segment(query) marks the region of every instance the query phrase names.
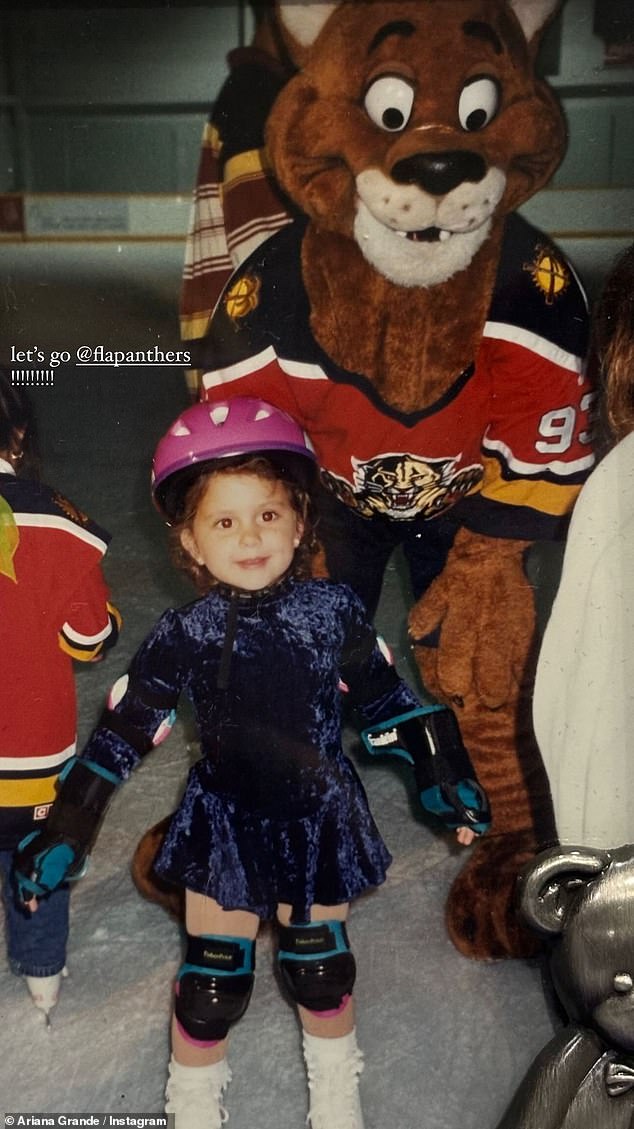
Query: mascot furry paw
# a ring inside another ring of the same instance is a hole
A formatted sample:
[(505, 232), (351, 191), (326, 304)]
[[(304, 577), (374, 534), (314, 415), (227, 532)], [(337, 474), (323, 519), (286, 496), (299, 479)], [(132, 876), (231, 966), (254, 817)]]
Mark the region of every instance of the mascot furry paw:
[(153, 866), (154, 860), (162, 843), (169, 826), (171, 815), (161, 820), (146, 832), (136, 847), (131, 866), (132, 877), (139, 892), (149, 900), (158, 903), (171, 916), (178, 920), (184, 920), (185, 900), (184, 891), (163, 880), (154, 871)]
[(590, 390), (583, 374), (587, 321), (584, 295), (558, 250), (514, 211), (547, 182), (563, 155), (565, 132), (560, 108), (534, 69), (539, 38), (558, 0), (345, 0), (340, 4), (278, 4), (278, 25), (298, 67), (276, 98), (266, 126), (266, 164), (300, 218), (286, 223), (239, 266), (223, 293), (198, 355), (205, 398), (257, 394), (293, 414), (311, 435), (323, 471), (321, 531), (330, 575), (355, 587), (372, 611), (391, 549), (403, 546), (417, 600), (409, 624), (426, 689), (453, 707), (493, 810), (493, 831), (477, 847), (448, 897), (448, 925), (453, 941), (465, 955), (484, 958), (531, 953), (535, 944), (513, 915), (513, 889), (519, 869), (536, 848), (553, 839), (552, 813), (543, 767), (527, 721), (535, 640), (533, 597), (523, 566), (530, 544), (562, 535), (575, 497), (592, 464), (589, 442)]

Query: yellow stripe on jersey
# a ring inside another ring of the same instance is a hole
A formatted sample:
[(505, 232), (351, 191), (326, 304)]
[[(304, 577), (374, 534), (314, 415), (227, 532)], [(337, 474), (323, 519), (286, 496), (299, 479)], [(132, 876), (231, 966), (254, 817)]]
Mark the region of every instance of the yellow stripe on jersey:
[(90, 662), (100, 654), (102, 650), (102, 644), (98, 643), (91, 647), (86, 647), (74, 646), (66, 639), (62, 633), (58, 633), (58, 642), (60, 649), (74, 659), (81, 662)]
[(109, 614), (109, 624), (97, 635), (100, 637), (81, 643), (79, 638), (73, 639), (63, 629), (58, 634), (58, 642), (60, 649), (74, 659), (81, 662), (91, 662), (116, 641), (122, 622), (122, 618), (117, 608), (108, 601), (106, 606)]
[(208, 121), (204, 126), (201, 144), (202, 147), (211, 149), (215, 152), (218, 153), (222, 147), (222, 143), (218, 129), (214, 124)]
[(186, 315), (181, 315), (181, 320), (182, 336), (184, 340), (194, 340), (202, 337), (206, 335), (208, 330), (211, 318), (211, 311), (206, 311), (200, 314)]
[(268, 172), (270, 168), (264, 149), (253, 149), (236, 155), (228, 160), (225, 165), (224, 184), (225, 188), (234, 186), (239, 180), (247, 180), (257, 177), (261, 177), (263, 172)]
[(571, 512), (582, 485), (558, 484), (529, 479), (504, 480), (500, 475), (498, 460), (483, 457), (484, 473), (481, 495), (491, 501), (502, 504), (527, 507), (550, 516), (561, 517)]
[(117, 607), (107, 600), (107, 609), (110, 615), (114, 621), (114, 625), (116, 625), (117, 633), (120, 631), (122, 624), (122, 616)]
[(47, 778), (21, 779), (0, 779), (0, 808), (22, 807), (50, 803), (56, 798), (56, 788), (57, 774)]

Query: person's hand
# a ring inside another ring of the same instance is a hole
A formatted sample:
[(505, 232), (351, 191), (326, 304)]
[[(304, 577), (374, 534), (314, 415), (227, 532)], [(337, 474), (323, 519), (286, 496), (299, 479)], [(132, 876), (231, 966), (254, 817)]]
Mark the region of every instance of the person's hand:
[(16, 851), (13, 868), (13, 873), (19, 901), (34, 912), (37, 907), (37, 900), (53, 891), (69, 879), (80, 877), (84, 871), (87, 853), (75, 842), (57, 833), (52, 835), (46, 829), (39, 832), (33, 832), (20, 843)]
[(47, 895), (67, 881), (80, 878), (85, 873), (86, 861), (107, 806), (119, 782), (109, 771), (90, 761), (72, 758), (62, 772), (58, 782), (58, 794), (43, 830), (31, 832), (19, 845), (14, 858), (13, 875), (19, 900), (32, 910), (32, 901)]
[(491, 816), (488, 800), (484, 791), (475, 780), (463, 778), (452, 784), (446, 780), (439, 783), (435, 782), (420, 790), (419, 796), (422, 807), (428, 812), (439, 818), (448, 830), (455, 830), (459, 842), (467, 847), (476, 836), (484, 834), (490, 828)]
[(409, 634), (415, 649), (426, 648), (433, 657), (432, 685), (427, 688), (455, 704), (473, 690), (486, 708), (496, 709), (505, 704), (523, 673), (534, 633), (535, 617), (533, 592), (524, 571), (523, 554), (530, 542), (482, 536), (463, 529), (457, 535), (443, 570), (412, 609), (409, 616)]
[(463, 826), (456, 829), (456, 837), (461, 846), (469, 846), (473, 843), (477, 836), (477, 833), (470, 828)]
[(458, 832), (458, 841), (468, 846), (475, 836), (483, 834), (489, 829), (491, 822), (490, 805), (485, 791), (479, 782), (471, 759), (462, 739), (457, 719), (452, 710), (440, 705), (419, 706), (405, 715), (383, 721), (362, 731), (362, 741), (371, 754), (399, 755), (413, 765), (421, 806), (442, 822), (447, 830)]

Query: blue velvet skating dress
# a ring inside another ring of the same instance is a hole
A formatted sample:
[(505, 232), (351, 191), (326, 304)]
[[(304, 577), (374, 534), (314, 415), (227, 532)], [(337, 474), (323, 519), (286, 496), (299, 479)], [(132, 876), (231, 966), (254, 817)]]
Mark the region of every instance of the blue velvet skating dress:
[(199, 729), (202, 756), (190, 771), (187, 785), (154, 866), (165, 879), (213, 898), (226, 909), (246, 909), (269, 918), (280, 901), (292, 905), (294, 921), (306, 920), (311, 904), (337, 905), (382, 882), (391, 859), (370, 813), (363, 787), (341, 744), (343, 689), (368, 726), (418, 707), (419, 702), (388, 661), (356, 595), (347, 587), (326, 580), (285, 580), (265, 592), (247, 593), (218, 589), (182, 609), (166, 611), (138, 651), (127, 675), (114, 686), (109, 705), (82, 755), (124, 779), (169, 728), (181, 693), (193, 703)]

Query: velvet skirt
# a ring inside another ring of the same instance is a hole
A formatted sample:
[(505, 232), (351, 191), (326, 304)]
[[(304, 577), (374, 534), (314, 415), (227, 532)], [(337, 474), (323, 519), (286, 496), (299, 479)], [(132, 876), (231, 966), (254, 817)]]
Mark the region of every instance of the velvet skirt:
[(262, 918), (272, 918), (279, 902), (292, 905), (294, 922), (308, 920), (311, 904), (336, 905), (350, 900), (366, 889), (383, 883), (391, 858), (370, 812), (364, 790), (351, 763), (343, 756), (325, 794), (293, 816), (246, 807), (239, 796), (222, 794), (207, 787), (210, 774), (204, 758), (192, 768), (181, 804), (176, 811), (154, 866), (162, 878), (216, 900), (224, 909), (248, 909)]

